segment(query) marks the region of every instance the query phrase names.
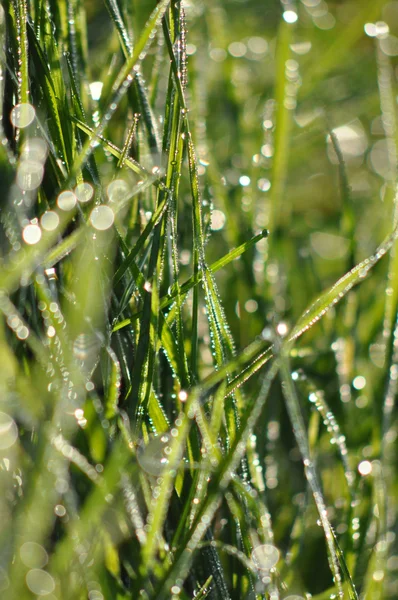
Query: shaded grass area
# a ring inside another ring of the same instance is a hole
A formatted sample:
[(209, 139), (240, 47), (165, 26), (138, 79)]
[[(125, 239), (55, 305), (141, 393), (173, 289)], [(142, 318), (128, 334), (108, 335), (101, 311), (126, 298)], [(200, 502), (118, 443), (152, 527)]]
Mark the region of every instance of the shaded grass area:
[(259, 600), (394, 599), (398, 592), (396, 443), (397, 317), (396, 210), (397, 145), (396, 108), (398, 2), (304, 2), (298, 4), (227, 1), (201, 2), (107, 0), (103, 2), (3, 0), (0, 97), (3, 109), (0, 152), (1, 201), (0, 338), (0, 591), (9, 599), (165, 599)]

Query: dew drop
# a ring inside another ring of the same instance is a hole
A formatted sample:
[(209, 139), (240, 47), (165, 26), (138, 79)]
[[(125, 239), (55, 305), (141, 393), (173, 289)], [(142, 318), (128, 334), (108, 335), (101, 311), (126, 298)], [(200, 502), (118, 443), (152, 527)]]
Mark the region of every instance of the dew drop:
[(139, 443), (137, 450), (137, 460), (143, 470), (152, 475), (157, 476), (162, 474), (162, 473), (169, 463), (169, 459), (167, 457), (170, 452), (170, 437), (168, 433), (164, 433), (163, 435), (152, 437), (146, 445), (144, 442)]
[(127, 182), (121, 179), (116, 179), (109, 184), (107, 188), (107, 193), (110, 201), (113, 202), (123, 201), (128, 197), (129, 189)]
[(113, 225), (114, 219), (114, 212), (109, 206), (101, 205), (94, 208), (91, 213), (90, 218), (91, 223), (94, 228), (100, 231), (104, 231), (108, 229)]
[(26, 243), (30, 245), (34, 245), (40, 241), (42, 234), (41, 230), (39, 226), (34, 224), (28, 224), (23, 230), (22, 235), (23, 239)]
[(16, 127), (21, 129), (29, 126), (33, 121), (35, 117), (35, 109), (31, 104), (27, 103), (20, 103), (13, 107), (11, 111), (10, 118), (12, 124)]
[(298, 21), (298, 16), (296, 12), (291, 10), (288, 10), (283, 13), (283, 18), (287, 23), (292, 24)]
[(47, 150), (48, 150), (46, 142), (40, 138), (31, 138), (25, 142), (21, 152), (21, 159), (26, 160), (31, 160), (36, 161), (40, 163), (44, 163), (47, 156)]

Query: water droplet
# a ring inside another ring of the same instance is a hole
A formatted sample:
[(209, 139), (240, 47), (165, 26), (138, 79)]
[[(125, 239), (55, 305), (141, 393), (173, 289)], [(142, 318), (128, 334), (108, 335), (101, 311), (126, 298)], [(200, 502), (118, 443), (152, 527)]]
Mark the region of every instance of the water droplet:
[(23, 229), (22, 236), (26, 244), (33, 245), (39, 242), (41, 238), (42, 234), (41, 230), (39, 226), (34, 224), (29, 224)]
[(44, 213), (42, 217), (41, 218), (41, 225), (44, 230), (49, 231), (53, 231), (58, 227), (60, 219), (57, 213), (53, 211), (49, 211), (45, 213)]
[(27, 572), (26, 579), (26, 583), (31, 592), (37, 595), (41, 596), (45, 596), (53, 592), (55, 588), (55, 584), (54, 580), (50, 574), (40, 569), (33, 569)]
[(259, 190), (264, 192), (268, 191), (271, 187), (271, 182), (266, 178), (260, 178), (257, 182), (257, 186)]
[(258, 569), (262, 571), (268, 571), (274, 567), (277, 563), (279, 559), (279, 550), (274, 546), (270, 544), (263, 544), (265, 545), (260, 545), (255, 548), (254, 549), (251, 556), (253, 562)]
[(88, 182), (84, 182), (82, 183), (77, 185), (74, 191), (77, 199), (80, 203), (86, 203), (90, 201), (92, 199), (94, 192), (93, 186), (89, 183)]
[(20, 128), (25, 128), (29, 126), (33, 121), (35, 117), (35, 109), (31, 104), (27, 103), (20, 103), (13, 107), (11, 111), (10, 118), (11, 122), (15, 127)]
[(250, 185), (251, 181), (250, 177), (246, 175), (242, 175), (239, 179), (239, 184), (244, 187), (246, 187)]
[(88, 594), (88, 599), (91, 600), (104, 600), (104, 597), (102, 593), (98, 590), (91, 590)]
[(10, 448), (16, 441), (18, 437), (18, 429), (16, 424), (14, 420), (7, 414), (3, 412), (0, 412), (0, 450), (4, 450)]
[(143, 470), (152, 475), (157, 476), (161, 474), (167, 466), (169, 462), (168, 455), (170, 452), (170, 442), (171, 438), (167, 432), (161, 435), (152, 437), (146, 445), (144, 442), (139, 443), (137, 450), (137, 460)]
[(21, 546), (20, 551), (20, 556), (22, 561), (24, 565), (31, 569), (35, 568), (40, 569), (48, 563), (48, 555), (46, 551), (42, 546), (35, 542), (26, 542)]
[(181, 402), (185, 402), (188, 398), (188, 394), (185, 390), (181, 390), (178, 395), (178, 397)]
[(54, 508), (54, 512), (58, 517), (62, 517), (66, 515), (66, 509), (63, 505), (59, 504), (57, 504)]
[(101, 205), (94, 208), (91, 213), (90, 218), (91, 223), (94, 228), (100, 231), (104, 231), (108, 229), (113, 225), (114, 219), (114, 212), (109, 206)]
[(68, 190), (64, 190), (66, 191), (61, 192), (58, 197), (57, 202), (59, 208), (64, 211), (69, 211), (73, 209), (76, 205), (77, 201), (77, 199), (75, 195), (72, 191)]

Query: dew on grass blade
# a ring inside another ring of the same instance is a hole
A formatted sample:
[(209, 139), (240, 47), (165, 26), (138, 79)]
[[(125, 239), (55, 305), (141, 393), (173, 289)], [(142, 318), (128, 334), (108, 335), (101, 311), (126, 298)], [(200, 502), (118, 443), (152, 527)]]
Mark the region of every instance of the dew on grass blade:
[(29, 224), (23, 229), (22, 236), (24, 241), (29, 245), (34, 245), (39, 242), (42, 236), (42, 232), (40, 227), (36, 224)]
[(94, 194), (94, 190), (92, 185), (91, 184), (87, 182), (83, 182), (83, 183), (78, 184), (75, 188), (74, 192), (77, 199), (80, 203), (88, 203), (92, 198)]
[(0, 412), (0, 451), (5, 450), (13, 446), (18, 438), (18, 429), (16, 424), (14, 420), (7, 414), (3, 412)]
[(251, 557), (252, 560), (257, 569), (261, 571), (269, 571), (275, 567), (278, 562), (279, 558), (279, 551), (276, 547), (271, 544), (264, 544), (260, 545), (253, 549)]
[(154, 436), (146, 443), (140, 442), (137, 448), (137, 460), (142, 469), (148, 473), (155, 476), (161, 475), (169, 463), (169, 459), (168, 457), (171, 451), (170, 443), (172, 438), (169, 433), (165, 433), (158, 436)]
[(13, 107), (12, 111), (11, 109), (10, 119), (13, 126), (21, 129), (29, 126), (33, 121), (35, 117), (35, 108), (31, 104), (27, 103), (20, 103)]
[(113, 225), (114, 219), (114, 213), (112, 209), (108, 206), (104, 205), (100, 205), (93, 209), (90, 215), (90, 220), (92, 225), (95, 229), (100, 231), (104, 231), (108, 229)]
[(26, 576), (26, 582), (27, 586), (31, 592), (39, 596), (46, 596), (54, 591), (55, 587), (55, 583), (53, 578), (50, 574), (45, 571), (41, 569), (34, 568), (29, 571)]
[(59, 208), (64, 211), (69, 211), (73, 209), (76, 205), (77, 204), (77, 200), (76, 196), (73, 192), (69, 190), (66, 190), (62, 192), (58, 195), (57, 202)]
[(49, 231), (54, 231), (58, 226), (60, 221), (59, 217), (57, 213), (53, 211), (46, 211), (41, 218), (41, 225), (44, 230)]
[(40, 569), (45, 566), (48, 562), (48, 555), (45, 549), (39, 544), (35, 542), (25, 542), (21, 547), (19, 552), (21, 560), (25, 566), (31, 569)]

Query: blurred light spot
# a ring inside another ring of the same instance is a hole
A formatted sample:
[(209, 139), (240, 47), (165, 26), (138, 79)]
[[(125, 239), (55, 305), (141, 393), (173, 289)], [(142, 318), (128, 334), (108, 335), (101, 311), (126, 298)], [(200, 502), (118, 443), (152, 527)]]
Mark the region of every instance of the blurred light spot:
[(190, 43), (186, 45), (186, 54), (189, 56), (196, 54), (197, 48), (194, 44)]
[(75, 195), (72, 191), (66, 190), (62, 192), (61, 192), (58, 197), (57, 202), (59, 208), (64, 211), (69, 211), (73, 209), (76, 205), (77, 201), (77, 199)]
[(310, 242), (313, 249), (321, 258), (328, 260), (334, 260), (345, 257), (349, 249), (350, 244), (349, 240), (341, 236), (323, 232), (315, 232), (310, 235)]
[(185, 390), (181, 390), (178, 395), (178, 397), (181, 402), (185, 402), (188, 398), (188, 394)]
[(22, 236), (26, 244), (33, 245), (39, 242), (42, 236), (42, 234), (41, 230), (39, 226), (34, 224), (29, 224), (23, 229)]
[(92, 82), (89, 86), (91, 96), (94, 101), (98, 101), (100, 99), (103, 87), (103, 82), (99, 81), (94, 81), (96, 82)]
[(263, 192), (267, 192), (271, 187), (271, 182), (266, 178), (262, 178), (257, 181), (257, 186), (259, 190)]
[(247, 50), (247, 46), (244, 43), (235, 41), (237, 42), (232, 42), (228, 47), (228, 51), (231, 56), (238, 58), (242, 57), (246, 54)]
[(290, 45), (291, 50), (295, 53), (299, 55), (304, 55), (308, 53), (311, 49), (313, 44), (309, 41), (303, 41), (301, 42), (297, 42)]
[(107, 192), (110, 202), (119, 202), (125, 200), (128, 196), (129, 191), (129, 187), (126, 181), (122, 179), (116, 179), (110, 183), (107, 188)]
[(269, 145), (268, 143), (261, 146), (261, 154), (266, 158), (271, 158), (273, 155), (273, 148), (270, 143)]
[(366, 476), (369, 475), (372, 471), (372, 465), (370, 461), (364, 460), (366, 461), (362, 461), (358, 466), (358, 470), (359, 472), (362, 476)]
[(26, 191), (33, 191), (40, 185), (43, 178), (44, 172), (44, 168), (42, 163), (35, 160), (22, 160), (18, 167), (17, 174), (16, 178), (17, 184), (21, 190)]
[(398, 39), (396, 36), (390, 35), (380, 40), (380, 47), (382, 51), (383, 51), (385, 55), (393, 57), (394, 56), (398, 56)]
[(82, 183), (77, 185), (74, 191), (78, 201), (81, 203), (86, 203), (90, 201), (92, 199), (94, 192), (93, 186), (89, 183), (88, 182), (84, 182)]
[(245, 306), (245, 310), (249, 313), (253, 313), (257, 310), (258, 306), (258, 305), (257, 301), (253, 299), (250, 299), (246, 301)]
[(218, 210), (213, 210), (211, 217), (211, 228), (213, 231), (217, 231), (222, 229), (224, 227), (226, 220), (225, 214), (222, 211)]
[(297, 595), (290, 595), (284, 598), (286, 599), (283, 600), (303, 600), (305, 599), (301, 596)]
[(20, 103), (13, 107), (11, 111), (10, 118), (11, 122), (15, 127), (20, 128), (24, 128), (29, 126), (33, 121), (35, 117), (35, 109), (31, 104), (27, 103)]
[(44, 163), (47, 156), (47, 152), (48, 150), (46, 142), (40, 138), (31, 138), (24, 143), (21, 153), (21, 158), (24, 160), (28, 160), (28, 159), (42, 163)]
[(388, 24), (382, 21), (378, 21), (375, 25), (376, 25), (376, 36), (380, 39), (382, 39), (389, 35), (389, 28)]
[(46, 565), (48, 561), (48, 555), (46, 551), (42, 546), (35, 542), (26, 542), (21, 546), (20, 551), (20, 556), (22, 561), (24, 565), (31, 569), (35, 568), (39, 569)]
[(18, 429), (16, 424), (14, 420), (7, 414), (3, 412), (0, 412), (0, 450), (4, 450), (10, 448), (16, 441), (18, 437)]
[(321, 2), (321, 0), (302, 0), (303, 4), (308, 8), (314, 8), (320, 4)]
[(223, 62), (226, 58), (228, 53), (224, 50), (226, 49), (219, 48), (214, 48), (210, 50), (209, 54), (210, 58), (216, 62)]
[(96, 590), (91, 590), (88, 594), (88, 600), (104, 600), (104, 596), (103, 595), (100, 591)]
[(278, 562), (279, 558), (279, 553), (278, 549), (274, 546), (270, 544), (263, 544), (265, 545), (260, 545), (253, 549), (252, 553), (251, 558), (257, 569), (264, 571), (268, 571), (275, 567)]
[[(344, 160), (349, 161), (356, 157), (362, 156), (367, 149), (368, 145), (366, 133), (360, 121), (357, 119), (355, 120), (332, 130), (336, 138), (340, 150), (343, 155)], [(332, 140), (329, 134), (327, 137), (327, 150), (329, 159), (334, 164), (338, 164), (338, 158), (332, 144)]]
[(377, 582), (379, 582), (383, 580), (385, 575), (383, 570), (376, 570), (373, 574), (373, 580)]
[(392, 555), (387, 561), (387, 569), (391, 571), (397, 571), (398, 569), (398, 556), (396, 555)]
[(169, 462), (168, 456), (171, 450), (170, 446), (171, 436), (167, 433), (157, 436), (153, 436), (148, 443), (140, 442), (138, 445), (136, 456), (139, 464), (143, 470), (152, 475), (156, 476), (161, 475), (164, 470), (167, 466)]
[(283, 18), (287, 23), (292, 24), (298, 21), (298, 16), (296, 12), (291, 10), (288, 10), (283, 13)]
[(50, 574), (40, 569), (33, 569), (27, 572), (26, 579), (26, 583), (31, 592), (39, 596), (45, 596), (53, 592), (55, 588), (55, 584), (54, 580)]
[(41, 225), (44, 230), (49, 231), (54, 231), (58, 226), (60, 221), (59, 217), (57, 213), (53, 211), (49, 211), (45, 213), (44, 213), (42, 217), (41, 218)]
[(243, 176), (239, 177), (239, 184), (244, 187), (246, 187), (250, 185), (251, 181), (250, 177), (249, 177), (245, 175), (241, 175)]
[(255, 36), (249, 39), (247, 43), (248, 49), (255, 54), (264, 54), (267, 52), (268, 48), (268, 43), (264, 38)]
[(90, 218), (91, 223), (94, 228), (100, 231), (104, 231), (108, 229), (113, 225), (114, 219), (114, 212), (109, 206), (101, 205), (94, 208), (91, 213)]
[(353, 383), (353, 387), (358, 390), (362, 390), (366, 385), (366, 378), (362, 376), (358, 376), (354, 378)]
[(29, 336), (29, 330), (26, 326), (22, 325), (16, 329), (16, 334), (18, 338), (18, 339), (23, 340), (27, 339)]
[(372, 168), (377, 174), (386, 179), (390, 179), (394, 176), (391, 167), (389, 157), (389, 152), (388, 143), (386, 139), (382, 139), (375, 142), (371, 149), (369, 157), (370, 164)]
[(46, 333), (47, 337), (52, 338), (56, 335), (56, 331), (54, 327), (53, 326), (49, 326)]
[(314, 24), (320, 29), (323, 30), (327, 30), (331, 29), (335, 26), (336, 22), (335, 18), (332, 14), (327, 12), (328, 13), (323, 14), (319, 16), (314, 16), (313, 19)]
[(282, 336), (286, 335), (288, 331), (288, 327), (286, 323), (282, 322), (278, 324), (276, 328), (277, 332), (280, 336)]

